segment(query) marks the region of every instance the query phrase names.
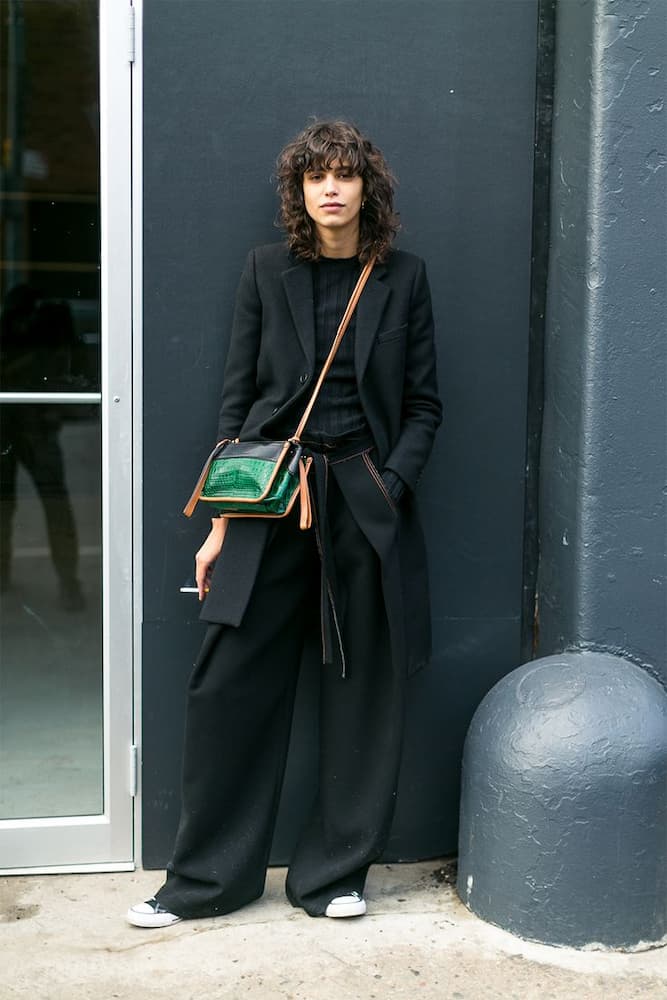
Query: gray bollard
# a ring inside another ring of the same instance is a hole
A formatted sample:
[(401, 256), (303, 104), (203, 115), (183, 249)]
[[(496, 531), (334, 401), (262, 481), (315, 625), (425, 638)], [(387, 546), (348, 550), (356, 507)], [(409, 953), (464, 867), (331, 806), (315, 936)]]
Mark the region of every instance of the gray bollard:
[(502, 679), (486, 696), (473, 716), (464, 747), (457, 893), (477, 916), (521, 937), (553, 945), (634, 949), (665, 943), (667, 931), (667, 693), (646, 671), (619, 657), (593, 652), (553, 655), (523, 665)]

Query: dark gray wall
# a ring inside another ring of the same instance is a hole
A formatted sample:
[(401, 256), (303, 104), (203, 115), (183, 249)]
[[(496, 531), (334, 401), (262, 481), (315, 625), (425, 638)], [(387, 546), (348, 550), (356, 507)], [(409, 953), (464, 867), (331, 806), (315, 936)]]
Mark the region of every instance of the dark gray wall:
[[(419, 494), (431, 553), (434, 665), (414, 678), (399, 803), (388, 858), (431, 857), (456, 849), (460, 754), (468, 723), (483, 694), (520, 660), (521, 578), (537, 0), (250, 0), (145, 0), (144, 216), (144, 437), (143, 862), (161, 867), (169, 853), (178, 815), (178, 780), (184, 685), (201, 635), (194, 599), (177, 594), (208, 523), (202, 515), (188, 523), (179, 513), (213, 439), (234, 289), (246, 253), (250, 246), (278, 238), (271, 171), (276, 152), (313, 115), (353, 119), (383, 147), (400, 180), (398, 203), (404, 226), (398, 245), (427, 258), (438, 330), (439, 368), (446, 418)], [(307, 798), (315, 747), (313, 699), (315, 676), (304, 679), (273, 860), (286, 859)]]
[(552, 234), (547, 317), (545, 413), (541, 469), (542, 552), (539, 589), (541, 655), (567, 648), (601, 648), (633, 659), (667, 682), (667, 645), (665, 605), (665, 506), (667, 462), (666, 325), (665, 278), (667, 271), (667, 149), (665, 145), (665, 73), (667, 69), (667, 21), (664, 4), (638, 6), (627, 0), (610, 5), (604, 0), (558, 4), (552, 186)]

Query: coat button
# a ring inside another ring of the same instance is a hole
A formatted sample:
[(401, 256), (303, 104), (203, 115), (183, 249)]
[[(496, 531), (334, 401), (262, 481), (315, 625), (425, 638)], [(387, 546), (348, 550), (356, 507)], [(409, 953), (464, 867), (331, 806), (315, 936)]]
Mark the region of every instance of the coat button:
[(308, 381), (309, 377), (308, 373), (303, 373), (302, 375), (301, 373), (299, 380), (301, 384), (305, 384)]

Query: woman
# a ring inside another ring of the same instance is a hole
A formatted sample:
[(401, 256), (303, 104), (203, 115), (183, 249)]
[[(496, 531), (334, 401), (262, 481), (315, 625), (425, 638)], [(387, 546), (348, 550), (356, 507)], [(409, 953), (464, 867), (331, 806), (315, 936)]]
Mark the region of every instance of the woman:
[(155, 897), (128, 910), (128, 921), (142, 927), (165, 926), (180, 919), (226, 914), (262, 895), (285, 763), (296, 683), (304, 642), (314, 637), (324, 652), (321, 670), (319, 786), (309, 820), (300, 837), (285, 883), (289, 901), (312, 916), (359, 916), (367, 910), (363, 893), (368, 868), (382, 853), (392, 820), (401, 752), (406, 676), (429, 658), (430, 634), (425, 551), (413, 494), (442, 416), (436, 381), (431, 304), (423, 261), (390, 246), (399, 224), (393, 209), (392, 178), (380, 150), (346, 122), (315, 122), (283, 149), (278, 160), (278, 183), (287, 242), (252, 250), (240, 280), (225, 371), (218, 439), (273, 440), (291, 436), (302, 415), (362, 266), (374, 256), (375, 264), (302, 438), (316, 473), (310, 477), (315, 527), (300, 531), (298, 511), (282, 520), (212, 518), (211, 531), (195, 558), (202, 618), (210, 623), (188, 689), (181, 821), (166, 881)]

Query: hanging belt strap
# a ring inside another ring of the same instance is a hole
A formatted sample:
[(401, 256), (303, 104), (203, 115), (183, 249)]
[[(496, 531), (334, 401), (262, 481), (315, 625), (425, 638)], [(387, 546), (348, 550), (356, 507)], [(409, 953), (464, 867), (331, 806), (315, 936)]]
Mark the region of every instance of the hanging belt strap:
[(311, 489), (313, 493), (313, 518), (315, 534), (320, 561), (320, 610), (322, 641), (322, 658), (324, 664), (334, 664), (339, 658), (342, 676), (346, 676), (346, 666), (345, 655), (337, 612), (337, 580), (327, 513), (328, 476), (329, 472), (327, 458), (321, 453), (312, 453), (312, 464)]

